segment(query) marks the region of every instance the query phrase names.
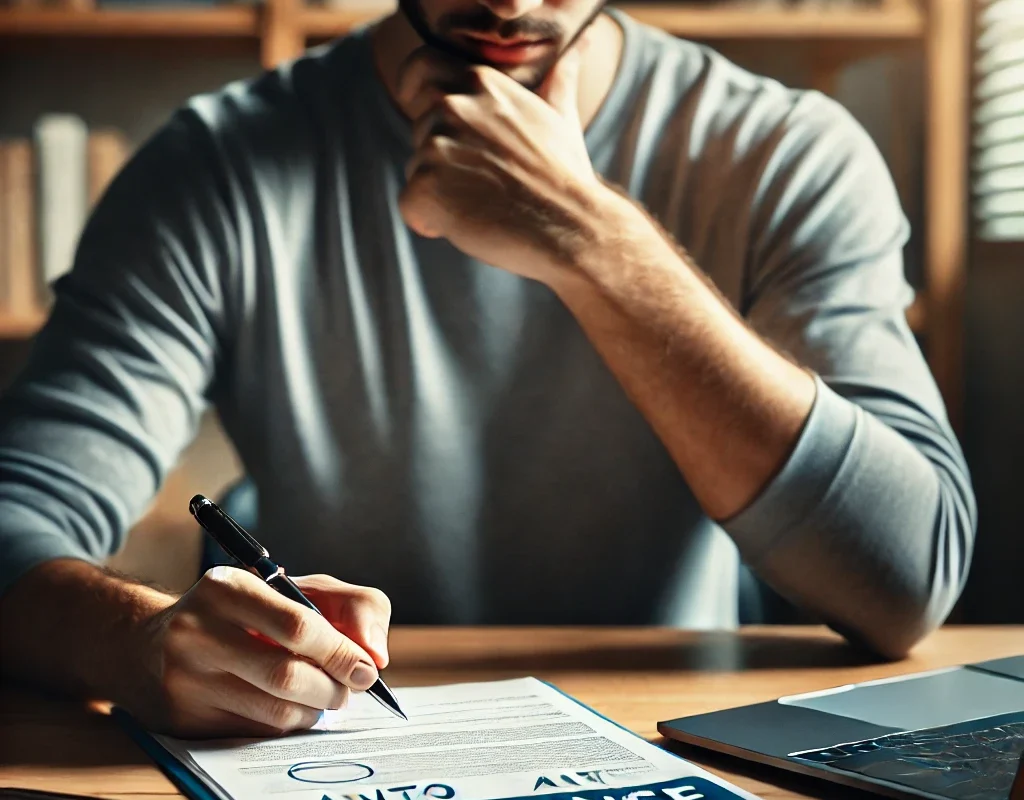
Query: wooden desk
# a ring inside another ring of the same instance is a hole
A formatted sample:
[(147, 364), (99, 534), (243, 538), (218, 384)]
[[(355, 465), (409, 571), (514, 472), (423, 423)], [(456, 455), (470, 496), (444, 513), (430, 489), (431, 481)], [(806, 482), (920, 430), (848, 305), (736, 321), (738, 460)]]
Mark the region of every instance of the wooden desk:
[[(894, 664), (874, 663), (822, 628), (749, 628), (740, 633), (691, 633), (660, 629), (400, 629), (393, 631), (391, 648), (394, 664), (386, 673), (391, 686), (418, 685), (532, 675), (545, 678), (605, 715), (648, 738), (663, 743), (654, 728), (658, 720), (772, 699), (778, 696), (874, 678), (1024, 653), (1024, 627), (944, 628), (920, 646), (908, 660)], [(180, 795), (108, 718), (79, 704), (7, 687), (0, 689), (0, 786), (42, 788), (109, 798), (164, 800)], [(686, 748), (682, 754), (765, 798), (862, 797), (861, 793)]]

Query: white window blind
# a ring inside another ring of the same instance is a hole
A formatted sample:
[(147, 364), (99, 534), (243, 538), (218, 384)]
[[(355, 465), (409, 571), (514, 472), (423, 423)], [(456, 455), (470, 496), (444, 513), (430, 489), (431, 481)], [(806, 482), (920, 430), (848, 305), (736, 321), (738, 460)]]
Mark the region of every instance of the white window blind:
[(986, 240), (1007, 240), (1024, 241), (1024, 0), (976, 0), (978, 7), (976, 30), (975, 97), (973, 136), (973, 175), (974, 215), (977, 237)]

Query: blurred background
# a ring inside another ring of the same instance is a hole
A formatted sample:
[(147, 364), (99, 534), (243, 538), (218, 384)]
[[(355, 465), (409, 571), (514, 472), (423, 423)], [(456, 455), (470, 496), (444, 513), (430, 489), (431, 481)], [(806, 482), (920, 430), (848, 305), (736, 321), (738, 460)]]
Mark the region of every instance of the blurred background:
[[(1018, 499), (1024, 492), (1024, 142), (1024, 0), (659, 0), (655, 3), (619, 3), (630, 15), (680, 36), (701, 41), (756, 72), (835, 96), (865, 125), (888, 160), (914, 231), (905, 253), (907, 274), (919, 294), (908, 316), (935, 373), (971, 465), (980, 508), (979, 540), (968, 588), (953, 618), (962, 622), (1024, 622), (1024, 533)], [(296, 0), (226, 3), (196, 0), (0, 0), (0, 387), (10, 381), (30, 350), (32, 337), (45, 318), (49, 301), (45, 286), (67, 268), (87, 211), (125, 160), (187, 97), (260, 72), (391, 10), (387, 0), (325, 0), (314, 6)], [(177, 590), (187, 588), (197, 577), (200, 541), (186, 504), (196, 491), (215, 497), (241, 473), (235, 455), (212, 414), (114, 565)]]

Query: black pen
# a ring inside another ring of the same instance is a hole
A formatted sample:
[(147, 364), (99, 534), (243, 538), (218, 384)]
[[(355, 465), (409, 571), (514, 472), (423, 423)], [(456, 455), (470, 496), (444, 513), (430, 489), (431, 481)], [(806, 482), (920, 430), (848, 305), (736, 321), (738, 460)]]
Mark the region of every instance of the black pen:
[[(270, 558), (267, 549), (261, 545), (232, 518), (204, 495), (195, 495), (191, 500), (189, 506), (191, 513), (199, 523), (228, 554), (260, 577), (270, 586), (284, 596), (321, 614), (317, 608), (285, 573), (284, 569)], [(395, 715), (407, 720), (393, 693), (379, 677), (366, 692)]]

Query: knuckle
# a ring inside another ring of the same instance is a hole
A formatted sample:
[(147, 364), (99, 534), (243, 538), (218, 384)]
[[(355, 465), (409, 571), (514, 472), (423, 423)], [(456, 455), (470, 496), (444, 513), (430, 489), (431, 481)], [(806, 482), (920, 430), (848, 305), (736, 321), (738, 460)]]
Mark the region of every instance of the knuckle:
[(293, 703), (279, 698), (268, 698), (265, 710), (265, 721), (273, 727), (283, 731), (293, 730), (301, 726), (303, 714), (301, 709)]
[(392, 609), (391, 602), (388, 596), (380, 589), (373, 587), (363, 587), (360, 593), (362, 601), (369, 606), (376, 612), (384, 616), (390, 617)]
[(302, 675), (301, 664), (295, 658), (285, 657), (274, 664), (269, 675), (269, 685), (276, 694), (287, 697), (296, 696), (302, 687)]
[(176, 665), (167, 665), (164, 670), (161, 680), (161, 685), (164, 697), (171, 707), (174, 707), (176, 698), (186, 696), (189, 690), (189, 682), (187, 673)]
[(339, 640), (326, 659), (323, 665), (324, 669), (331, 675), (343, 680), (347, 680), (355, 665), (362, 660), (360, 654), (352, 644), (345, 638), (339, 636)]
[(173, 724), (178, 724), (181, 720), (173, 721), (180, 715), (186, 715), (190, 698), (195, 696), (197, 689), (196, 683), (187, 670), (175, 667), (171, 667), (165, 670), (154, 693), (156, 704), (163, 710), (163, 714)]
[(226, 566), (218, 566), (212, 568), (205, 573), (197, 585), (197, 593), (205, 599), (220, 598), (238, 590), (240, 577), (245, 573), (241, 570)]
[(416, 79), (416, 63), (415, 58), (411, 58), (403, 65), (398, 76), (396, 89), (399, 100), (406, 100), (412, 93), (415, 89)]
[(336, 589), (340, 581), (332, 576), (317, 573), (294, 577), (294, 581), (303, 589), (308, 589), (320, 591), (332, 591)]
[(491, 70), (485, 65), (476, 64), (470, 66), (467, 71), (467, 75), (472, 89), (486, 89), (489, 85), (491, 78)]
[(412, 100), (415, 100), (415, 108), (421, 115), (425, 115), (432, 110), (439, 108), (440, 104), (445, 96), (444, 92), (438, 86), (428, 85), (419, 88)]
[(489, 111), (499, 123), (506, 126), (510, 126), (516, 124), (518, 113), (512, 101), (505, 97), (498, 97), (492, 102)]
[(443, 119), (450, 120), (460, 120), (463, 115), (465, 98), (459, 95), (453, 94), (445, 94), (440, 97), (437, 103), (436, 108)]
[(438, 165), (421, 161), (415, 168), (410, 178), (405, 192), (400, 203), (400, 207), (403, 213), (422, 213), (426, 210), (425, 206), (437, 193), (439, 186)]
[(284, 612), (281, 619), (281, 630), (286, 643), (294, 644), (306, 641), (309, 637), (311, 633), (312, 624), (306, 615), (299, 612), (298, 607), (294, 611), (290, 609)]
[(409, 56), (401, 68), (397, 82), (397, 93), (400, 100), (410, 100), (418, 92), (424, 81), (430, 65), (429, 55), (423, 50), (415, 52)]
[(449, 137), (440, 134), (436, 134), (430, 136), (426, 141), (423, 149), (427, 160), (436, 162), (442, 160), (445, 156), (450, 141)]
[(181, 610), (169, 617), (166, 624), (164, 640), (164, 650), (171, 652), (177, 652), (189, 646), (189, 642), (196, 637), (202, 626), (199, 616), (189, 611)]
[(409, 56), (406, 61), (406, 70), (409, 72), (421, 72), (427, 69), (434, 58), (433, 53), (425, 47), (415, 49)]
[(428, 222), (435, 214), (434, 207), (439, 187), (438, 178), (436, 174), (436, 167), (432, 165), (420, 164), (415, 169), (410, 176), (409, 181), (399, 200), (399, 210), (404, 220), (418, 232), (423, 233)]

